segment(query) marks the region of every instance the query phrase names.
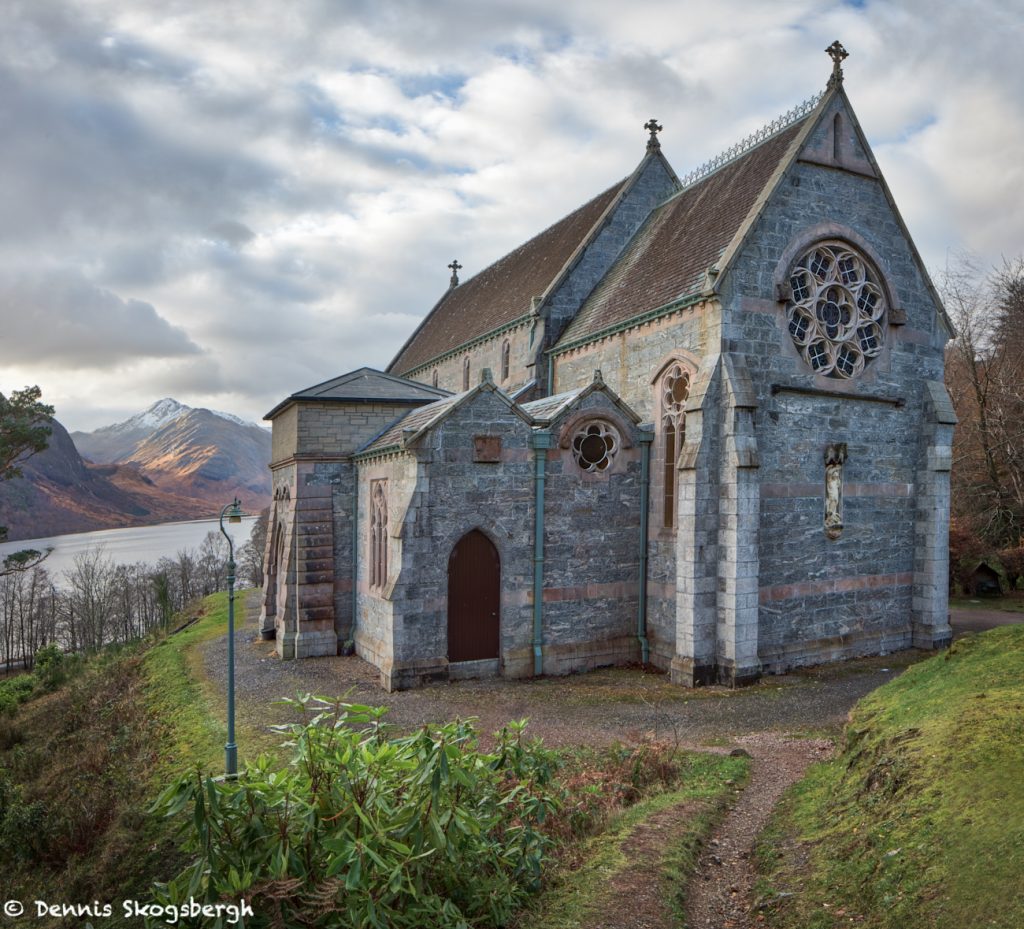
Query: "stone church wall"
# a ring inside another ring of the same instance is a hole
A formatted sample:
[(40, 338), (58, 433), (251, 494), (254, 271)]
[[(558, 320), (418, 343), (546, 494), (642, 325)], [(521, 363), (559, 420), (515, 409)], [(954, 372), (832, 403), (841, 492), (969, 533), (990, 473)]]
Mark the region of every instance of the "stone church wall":
[(705, 304), (697, 304), (639, 326), (555, 356), (553, 394), (586, 385), (592, 380), (594, 369), (600, 369), (605, 383), (614, 391), (646, 422), (653, 422), (656, 414), (656, 394), (652, 380), (675, 350), (683, 350), (698, 358), (718, 344), (715, 314), (709, 312)]
[[(404, 545), (408, 528), (406, 522), (416, 490), (417, 464), (412, 455), (392, 454), (358, 462), (358, 521), (356, 535), (356, 550), (358, 561), (356, 598), (358, 617), (354, 639), (357, 654), (379, 668), (386, 686), (395, 646), (394, 630), (396, 591), (399, 587)], [(381, 588), (371, 587), (370, 578), (371, 521), (369, 508), (372, 483), (380, 480), (387, 481), (388, 536), (387, 583)]]
[[(274, 434), (278, 429), (278, 420), (285, 420), (282, 435), (290, 434), (287, 419), (292, 410), (297, 411), (297, 421), (294, 431), (294, 455), (322, 455), (334, 457), (351, 454), (410, 409), (409, 405), (381, 403), (339, 403), (303, 401), (274, 419)], [(275, 446), (275, 460), (281, 460), (276, 457), (278, 450)]]
[[(557, 674), (640, 660), (637, 632), (637, 605), (639, 585), (639, 519), (641, 460), (639, 430), (616, 409), (604, 394), (596, 392), (586, 397), (580, 407), (568, 412), (552, 425), (553, 440), (546, 464), (544, 571), (544, 673)], [(603, 419), (615, 426), (624, 442), (607, 471), (588, 474), (577, 465), (570, 446), (577, 429), (593, 419)]]
[(656, 426), (650, 466), (648, 572), (648, 606), (647, 619), (652, 663), (666, 669), (675, 654), (676, 632), (676, 530), (664, 525), (663, 497), (664, 493), (664, 448), (658, 416), (656, 385), (651, 383), (669, 358), (679, 349), (699, 359), (717, 343), (717, 314), (705, 304), (699, 304), (554, 357), (554, 393), (580, 386), (592, 380), (594, 369), (601, 369), (604, 380), (643, 420)]
[[(482, 390), (426, 435), (414, 453), (419, 461), (415, 490), (402, 526), (402, 571), (392, 591), (394, 658), (385, 685), (398, 690), (434, 678), (448, 678), (447, 617), (448, 560), (453, 547), (467, 532), (479, 528), (497, 548), (501, 565), (500, 653), (514, 662), (517, 656), (531, 654), (532, 614), (533, 465), (529, 427), (493, 391)], [(496, 462), (475, 461), (474, 439), (479, 436), (499, 436), (502, 448)]]
[[(647, 159), (639, 175), (565, 278), (548, 299), (544, 308), (545, 324), (544, 338), (538, 348), (548, 349), (555, 343), (591, 292), (611, 267), (624, 248), (647, 219), (653, 209), (677, 189), (677, 183), (660, 156), (656, 155)], [(539, 377), (546, 377), (546, 370), (537, 372)], [(539, 366), (546, 365), (546, 359), (541, 357)]]
[[(915, 563), (915, 503), (920, 430), (926, 417), (924, 380), (942, 381), (944, 333), (940, 329), (938, 310), (879, 182), (862, 174), (798, 162), (783, 180), (729, 274), (724, 299), (724, 344), (744, 358), (758, 392), (756, 421), (761, 497), (759, 536), (760, 580), (759, 654), (765, 670), (909, 646), (912, 640), (911, 611)], [(849, 379), (815, 375), (800, 356), (787, 331), (785, 301), (776, 301), (776, 283), (787, 280), (788, 265), (819, 239), (845, 239), (875, 261), (892, 297), (890, 320), (905, 324), (887, 326), (885, 350), (857, 377)], [(825, 529), (825, 446), (844, 442), (842, 529), (837, 539), (828, 538)], [(799, 391), (836, 391), (840, 398)], [(820, 132), (830, 131), (831, 120), (825, 119)]]

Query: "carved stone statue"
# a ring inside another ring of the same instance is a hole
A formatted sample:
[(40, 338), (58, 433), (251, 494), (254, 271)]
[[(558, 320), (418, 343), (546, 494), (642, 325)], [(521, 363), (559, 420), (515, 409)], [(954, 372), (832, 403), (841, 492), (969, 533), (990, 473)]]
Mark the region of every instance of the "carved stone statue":
[(845, 443), (832, 443), (826, 447), (824, 456), (825, 464), (825, 507), (824, 524), (827, 537), (834, 540), (840, 536), (843, 528), (842, 505), (842, 470), (847, 454), (847, 447)]

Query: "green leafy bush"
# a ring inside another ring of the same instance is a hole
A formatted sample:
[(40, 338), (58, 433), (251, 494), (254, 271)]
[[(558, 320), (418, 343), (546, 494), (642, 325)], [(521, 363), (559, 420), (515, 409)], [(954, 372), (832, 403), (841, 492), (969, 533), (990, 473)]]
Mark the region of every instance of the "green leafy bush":
[(291, 733), (294, 758), (285, 770), (275, 770), (265, 757), (234, 780), (204, 778), (197, 773), (170, 786), (157, 801), (153, 809), (171, 817), (190, 807), (189, 846), (199, 857), (175, 879), (154, 889), (159, 904), (244, 897), (254, 905), (261, 919), (283, 926), (360, 926), (399, 929), (428, 926), (449, 929), (474, 925), (503, 925), (539, 883), (542, 861), (552, 842), (542, 827), (559, 804), (554, 785), (555, 755), (523, 737), (525, 722), (511, 724), (497, 734), (493, 752), (481, 752), (473, 725), (460, 721), (395, 738), (380, 721), (387, 710), (304, 696), (291, 704), (318, 711), (314, 719), (281, 729)]
[(31, 674), (21, 674), (16, 676), (0, 681), (0, 715), (12, 715), (19, 705), (30, 699), (35, 688), (36, 680)]
[(49, 832), (45, 806), (40, 802), (25, 802), (19, 788), (10, 778), (4, 770), (0, 767), (0, 845), (4, 848), (5, 854), (22, 861), (33, 861), (41, 856), (45, 848)]

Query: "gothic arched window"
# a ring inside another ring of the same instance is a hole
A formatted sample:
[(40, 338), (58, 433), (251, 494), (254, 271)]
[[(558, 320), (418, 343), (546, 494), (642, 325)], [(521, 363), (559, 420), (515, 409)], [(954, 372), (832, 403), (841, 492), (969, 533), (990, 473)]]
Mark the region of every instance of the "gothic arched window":
[(690, 372), (678, 362), (673, 362), (659, 382), (662, 441), (663, 490), (663, 525), (668, 528), (674, 527), (675, 522), (676, 472), (679, 454), (685, 439), (685, 405), (690, 389)]
[(863, 255), (845, 243), (829, 242), (815, 245), (796, 262), (789, 278), (791, 297), (787, 307), (788, 330), (803, 359), (816, 373), (833, 378), (853, 378), (860, 374), (871, 361), (881, 353), (883, 345), (886, 304), (879, 274)]
[(468, 390), (470, 385), (470, 359), (468, 356), (464, 359), (463, 368), (463, 390)]
[(508, 379), (510, 371), (510, 343), (506, 340), (503, 344), (501, 352), (501, 379), (503, 382)]
[(387, 527), (388, 523), (387, 500), (387, 480), (371, 481), (370, 506), (370, 588), (383, 588), (387, 580)]

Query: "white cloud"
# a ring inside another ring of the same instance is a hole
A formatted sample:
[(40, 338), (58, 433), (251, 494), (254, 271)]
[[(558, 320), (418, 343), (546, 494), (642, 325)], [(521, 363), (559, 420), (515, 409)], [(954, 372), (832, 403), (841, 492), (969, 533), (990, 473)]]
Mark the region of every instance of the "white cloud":
[(3, 324), (3, 338), (0, 342), (0, 361), (24, 367), (29, 364), (53, 365), (80, 370), (107, 368), (132, 363), (140, 357), (157, 358), (196, 354), (201, 351), (181, 329), (170, 324), (147, 302), (123, 298), (109, 291), (97, 287), (75, 272), (56, 271), (34, 275), (21, 275), (0, 279), (0, 318)]
[[(1024, 11), (997, 0), (964, 5), (954, 0), (779, 0), (771, 5), (742, 0), (634, 0), (626, 15), (619, 0), (394, 0), (309, 0), (283, 5), (275, 0), (181, 1), (169, 11), (161, 0), (37, 0), (9, 11), (0, 40), (0, 118), (6, 127), (0, 193), (10, 234), (0, 244), (0, 271), (31, 291), (36, 321), (52, 313), (53, 326), (16, 322), (18, 349), (0, 347), (13, 386), (36, 381), (84, 422), (90, 405), (110, 411), (112, 394), (140, 407), (165, 395), (255, 418), (289, 392), (363, 364), (383, 366), (447, 285), (446, 263), (457, 256), (469, 275), (631, 171), (644, 152), (643, 121), (653, 115), (663, 123), (662, 148), (681, 174), (823, 86), (830, 66), (822, 49), (838, 36), (853, 53), (846, 63), (847, 90), (928, 263), (942, 265), (947, 248), (972, 247), (988, 262), (1024, 251), (1024, 192), (1019, 153), (1024, 142), (1024, 71), (1017, 64)], [(157, 360), (133, 365), (131, 356), (148, 352)]]

